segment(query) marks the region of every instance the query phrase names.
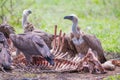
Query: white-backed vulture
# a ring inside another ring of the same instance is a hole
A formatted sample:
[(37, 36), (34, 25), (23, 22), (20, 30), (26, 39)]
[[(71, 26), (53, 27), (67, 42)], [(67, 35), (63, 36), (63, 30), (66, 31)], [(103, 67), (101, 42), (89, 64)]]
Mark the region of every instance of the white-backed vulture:
[(5, 36), (9, 45), (9, 47), (10, 51), (14, 51), (15, 49), (12, 44), (12, 43), (9, 37), (11, 33), (12, 34), (15, 34), (15, 31), (13, 27), (11, 26), (6, 22), (5, 22), (1, 24), (0, 25), (0, 32), (2, 32)]
[(7, 23), (3, 23), (1, 24), (0, 25), (0, 32), (2, 32), (4, 34), (7, 39), (8, 39), (10, 34), (14, 34), (15, 32), (14, 28), (8, 24)]
[(33, 31), (35, 28), (33, 25), (33, 23), (32, 25), (29, 21), (28, 23), (28, 16), (33, 12), (31, 10), (27, 9), (23, 11), (22, 20), (22, 26), (24, 30), (24, 33)]
[(100, 39), (98, 39), (93, 35), (83, 34), (83, 32), (79, 29), (78, 31), (79, 26), (78, 28), (78, 17), (75, 15), (73, 14), (69, 16), (65, 16), (64, 19), (67, 19), (72, 21), (73, 22), (72, 27), (72, 35), (71, 33), (72, 37), (72, 40), (78, 53), (80, 53), (80, 54), (85, 56), (89, 48), (91, 48), (94, 53), (101, 63), (104, 63), (106, 60), (106, 58), (105, 58), (103, 49), (101, 45), (101, 42), (98, 40)]
[(49, 48), (48, 47), (44, 41), (40, 36), (36, 35), (31, 32), (29, 32), (27, 33), (15, 35), (16, 34), (10, 34), (10, 37), (14, 45), (18, 50), (22, 51), (26, 58), (27, 63), (30, 63), (32, 55), (40, 55), (46, 59), (50, 64), (50, 65), (54, 65), (54, 63), (52, 55), (50, 52)]
[(9, 49), (8, 43), (6, 38), (2, 32), (0, 32), (0, 68), (4, 67), (2, 68), (7, 69), (11, 69), (11, 65), (12, 61), (11, 63), (11, 57)]
[(51, 45), (51, 43), (54, 37), (54, 35), (47, 33), (41, 30), (35, 29), (35, 27), (33, 26), (34, 25), (29, 22), (28, 21), (28, 17), (32, 12), (33, 11), (27, 9), (23, 11), (22, 25), (24, 30), (24, 33), (31, 32), (33, 32), (33, 34), (39, 35), (45, 42), (50, 49), (52, 48)]

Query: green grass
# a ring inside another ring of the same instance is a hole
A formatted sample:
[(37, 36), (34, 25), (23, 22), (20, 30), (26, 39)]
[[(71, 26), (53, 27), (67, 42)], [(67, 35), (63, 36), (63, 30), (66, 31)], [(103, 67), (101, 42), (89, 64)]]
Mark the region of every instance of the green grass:
[[(96, 35), (101, 41), (102, 43), (102, 45), (105, 51), (111, 52), (120, 53), (120, 0), (13, 0), (13, 4), (12, 8), (13, 8), (12, 12), (12, 16), (5, 8), (4, 12), (4, 15), (7, 16), (8, 21), (10, 25), (14, 26), (14, 29), (15, 27), (17, 33), (23, 33), (21, 25), (22, 12), (24, 9), (28, 9), (28, 8), (32, 10), (32, 13), (29, 18), (29, 21), (33, 23), (36, 27), (49, 33), (53, 33), (54, 25), (58, 25), (58, 28), (63, 30), (64, 32), (68, 33), (70, 32), (72, 23), (70, 21), (66, 20), (63, 19), (64, 16), (75, 13), (79, 18), (79, 24), (82, 30), (88, 33)], [(8, 9), (11, 10), (9, 0), (8, 0), (6, 4), (5, 4)], [(92, 29), (88, 30), (86, 29), (90, 27)], [(3, 0), (0, 1), (1, 3)]]
[(120, 75), (113, 75), (115, 76), (110, 76), (106, 78), (102, 79), (105, 80), (120, 80)]

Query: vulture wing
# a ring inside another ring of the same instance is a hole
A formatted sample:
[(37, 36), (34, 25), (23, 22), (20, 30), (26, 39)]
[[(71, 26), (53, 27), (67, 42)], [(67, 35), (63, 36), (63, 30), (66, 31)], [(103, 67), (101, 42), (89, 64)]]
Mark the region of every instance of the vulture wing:
[(32, 41), (33, 41), (36, 48), (37, 48), (38, 52), (40, 52), (43, 57), (51, 64), (49, 65), (54, 65), (54, 63), (52, 55), (50, 52), (50, 50), (42, 38), (38, 36), (34, 36), (32, 39)]
[(83, 35), (83, 38), (85, 41), (89, 46), (92, 50), (97, 52), (98, 58), (102, 64), (103, 63), (106, 61), (106, 58), (105, 58), (103, 49), (101, 45), (101, 42), (95, 37), (97, 36), (89, 35)]
[(38, 36), (34, 36), (32, 39), (33, 43), (34, 41), (35, 46), (37, 49), (42, 55), (44, 57), (50, 56), (50, 51), (48, 47), (42, 38)]
[(14, 28), (9, 25), (4, 23), (5, 24), (0, 24), (0, 32), (3, 32), (6, 38), (9, 38), (9, 36), (12, 32), (13, 35), (15, 32)]

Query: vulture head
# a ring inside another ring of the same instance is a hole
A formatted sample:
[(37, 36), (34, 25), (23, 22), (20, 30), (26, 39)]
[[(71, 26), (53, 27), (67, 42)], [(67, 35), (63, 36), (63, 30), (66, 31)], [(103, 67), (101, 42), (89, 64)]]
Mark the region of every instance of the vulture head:
[(32, 11), (27, 9), (23, 11), (23, 15), (22, 22), (23, 30), (28, 21), (27, 20), (28, 16), (32, 13)]
[(80, 28), (78, 26), (78, 17), (74, 14), (72, 14), (68, 16), (63, 17), (65, 18), (63, 19), (67, 19), (72, 21), (73, 22), (72, 29), (72, 33), (74, 37), (79, 38), (80, 36)]
[(78, 17), (74, 14), (70, 14), (72, 15), (66, 16), (63, 18), (66, 19), (70, 20), (74, 23), (78, 23)]
[(27, 16), (33, 12), (30, 10), (25, 9), (23, 12), (23, 15)]

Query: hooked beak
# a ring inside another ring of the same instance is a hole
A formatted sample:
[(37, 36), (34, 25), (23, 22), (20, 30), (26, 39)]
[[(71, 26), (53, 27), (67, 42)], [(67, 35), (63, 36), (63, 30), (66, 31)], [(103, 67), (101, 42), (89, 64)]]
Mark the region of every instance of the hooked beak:
[(27, 16), (33, 12), (30, 10), (25, 10), (22, 12), (24, 13), (22, 14)]
[(33, 12), (30, 10), (28, 10), (28, 13), (31, 14)]
[(65, 16), (64, 19), (66, 19), (73, 20), (73, 16)]

